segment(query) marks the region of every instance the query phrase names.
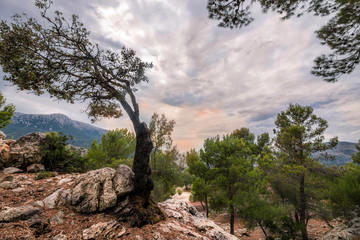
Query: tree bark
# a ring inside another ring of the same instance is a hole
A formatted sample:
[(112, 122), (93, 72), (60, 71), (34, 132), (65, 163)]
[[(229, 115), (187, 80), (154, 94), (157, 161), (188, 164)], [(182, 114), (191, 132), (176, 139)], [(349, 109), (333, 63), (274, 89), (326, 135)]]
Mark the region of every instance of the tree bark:
[(136, 135), (136, 147), (132, 170), (135, 174), (135, 187), (134, 194), (141, 197), (145, 200), (144, 203), (146, 206), (149, 202), (150, 194), (154, 187), (154, 184), (150, 176), (151, 175), (151, 171), (149, 163), (151, 153), (153, 146), (152, 142), (150, 138), (150, 132), (148, 128), (145, 123), (141, 123), (141, 124), (134, 126)]
[(230, 214), (230, 234), (234, 235), (234, 224), (235, 218), (234, 213), (235, 215), (235, 210), (233, 205), (231, 205), (229, 206)]
[(300, 214), (300, 222), (303, 226), (301, 230), (302, 238), (304, 240), (308, 240), (307, 228), (306, 223), (306, 205), (305, 186), (305, 175), (303, 174), (300, 179), (300, 187), (299, 191), (300, 201), (300, 211), (299, 216)]
[(205, 199), (206, 213), (206, 217), (208, 218), (209, 211), (208, 200), (207, 194), (205, 194)]

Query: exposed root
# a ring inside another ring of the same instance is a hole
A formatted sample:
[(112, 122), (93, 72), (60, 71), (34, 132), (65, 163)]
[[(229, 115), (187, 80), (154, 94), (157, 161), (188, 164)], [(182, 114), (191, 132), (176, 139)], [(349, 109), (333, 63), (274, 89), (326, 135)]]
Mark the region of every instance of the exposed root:
[(152, 198), (150, 198), (147, 205), (142, 197), (133, 195), (135, 196), (130, 196), (128, 203), (120, 209), (117, 209), (116, 218), (117, 216), (118, 221), (123, 222), (129, 222), (132, 227), (141, 227), (150, 224), (154, 224), (166, 219), (164, 212), (160, 208), (157, 204), (155, 200)]

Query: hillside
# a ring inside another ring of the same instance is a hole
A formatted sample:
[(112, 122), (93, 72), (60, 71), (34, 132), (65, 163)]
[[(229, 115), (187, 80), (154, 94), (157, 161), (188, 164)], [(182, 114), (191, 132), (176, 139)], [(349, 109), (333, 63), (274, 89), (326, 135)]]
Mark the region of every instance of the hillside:
[(339, 165), (344, 165), (347, 163), (352, 161), (351, 158), (351, 154), (355, 152), (356, 152), (355, 143), (339, 141), (338, 145), (333, 149), (327, 151), (328, 154), (336, 157), (335, 158), (334, 160), (325, 160), (327, 161), (321, 160), (320, 162), (328, 166), (336, 165), (341, 166)]
[(107, 132), (107, 130), (92, 126), (92, 125), (73, 120), (65, 115), (61, 114), (25, 114), (17, 112), (14, 115), (12, 123), (2, 130), (9, 138), (12, 137), (16, 139), (26, 134), (36, 132), (50, 132), (54, 131), (58, 132), (62, 132), (67, 135), (72, 135), (73, 139), (70, 143), (74, 145), (89, 148), (94, 138), (100, 139), (103, 134)]

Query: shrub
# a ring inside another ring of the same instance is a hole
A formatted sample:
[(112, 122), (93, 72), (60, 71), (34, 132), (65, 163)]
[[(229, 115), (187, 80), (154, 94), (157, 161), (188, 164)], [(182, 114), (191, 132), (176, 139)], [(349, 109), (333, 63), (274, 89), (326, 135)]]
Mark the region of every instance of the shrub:
[(39, 180), (48, 178), (55, 177), (56, 175), (55, 173), (47, 171), (43, 171), (39, 172), (37, 175), (36, 173), (35, 180)]

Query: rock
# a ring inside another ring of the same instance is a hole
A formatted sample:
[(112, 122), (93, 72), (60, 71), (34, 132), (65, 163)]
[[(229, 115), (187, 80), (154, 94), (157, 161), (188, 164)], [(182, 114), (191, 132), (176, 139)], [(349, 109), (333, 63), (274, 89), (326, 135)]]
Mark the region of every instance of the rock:
[(29, 227), (34, 229), (34, 233), (35, 237), (39, 237), (41, 235), (51, 232), (51, 228), (50, 224), (49, 219), (45, 219), (38, 215), (35, 215), (28, 220), (27, 221)]
[(26, 220), (30, 218), (34, 215), (40, 212), (40, 209), (32, 206), (30, 205), (25, 205), (25, 206), (10, 208), (7, 209), (0, 212), (0, 222), (15, 222), (21, 220)]
[(10, 175), (6, 176), (1, 182), (8, 181), (10, 182), (14, 180), (14, 176)]
[(25, 188), (16, 188), (10, 191), (14, 192), (20, 192), (25, 191)]
[(70, 178), (63, 178), (65, 179), (61, 179), (58, 183), (58, 185), (60, 185), (71, 182), (73, 180)]
[(191, 229), (186, 228), (180, 225), (180, 223), (176, 221), (170, 221), (160, 224), (160, 228), (163, 232), (167, 233), (172, 232), (177, 232), (185, 236), (185, 235), (189, 237), (189, 239), (196, 239), (206, 240), (210, 240), (210, 239), (206, 237), (201, 235), (195, 231), (194, 231)]
[(41, 164), (36, 163), (29, 165), (27, 168), (27, 172), (30, 173), (36, 173), (42, 171), (46, 170), (45, 169), (45, 166)]
[(55, 216), (51, 218), (50, 223), (53, 224), (58, 224), (63, 223), (63, 219), (62, 219), (64, 215), (64, 212), (63, 211), (59, 211)]
[(33, 203), (34, 208), (35, 207), (39, 207), (43, 208), (45, 205), (43, 201), (37, 201)]
[(20, 173), (24, 171), (16, 167), (7, 167), (9, 168), (5, 168), (3, 171), (4, 174), (9, 174)]
[(32, 185), (34, 183), (30, 181), (26, 181), (21, 184), (23, 185)]
[(28, 180), (28, 177), (24, 175), (21, 175), (17, 176), (17, 178), (18, 181), (23, 181)]
[(67, 236), (62, 234), (59, 234), (55, 236), (51, 239), (54, 240), (67, 240)]
[(347, 225), (343, 224), (342, 224), (332, 230), (326, 234), (325, 235), (321, 240), (349, 240), (356, 239), (357, 236), (360, 236), (360, 218), (353, 218)]
[(61, 189), (59, 189), (47, 197), (43, 200), (44, 203), (46, 208), (52, 209), (56, 207), (59, 201), (59, 197), (62, 191), (63, 191), (62, 187)]
[[(119, 228), (120, 227), (118, 223), (115, 221), (111, 221), (109, 222), (102, 222), (92, 225), (91, 227), (84, 230), (83, 231), (82, 236), (84, 240), (94, 239), (115, 239), (115, 230)], [(101, 234), (101, 238), (100, 237)]]
[(6, 145), (10, 146), (15, 142), (17, 141), (12, 139), (6, 139), (8, 140), (3, 140), (3, 143), (8, 144)]
[(14, 182), (7, 181), (3, 181), (5, 182), (0, 183), (0, 188), (7, 189), (14, 189), (19, 187), (21, 185), (17, 182), (12, 181)]
[(0, 139), (2, 140), (6, 138), (6, 134), (4, 132), (0, 131)]
[(135, 175), (129, 167), (125, 165), (119, 165), (116, 171), (116, 173), (114, 179), (114, 184), (116, 193), (119, 197), (127, 195), (133, 191), (134, 189), (134, 175)]
[(10, 154), (10, 146), (4, 142), (0, 140), (1, 141), (0, 144), (0, 167), (4, 166), (5, 164), (5, 162), (7, 162), (9, 158)]
[(41, 153), (39, 147), (42, 142), (45, 138), (45, 133), (31, 133), (21, 137), (15, 142), (11, 145), (10, 150), (10, 155), (8, 161), (4, 162), (6, 167), (11, 166), (25, 168), (30, 165), (34, 163), (42, 163), (41, 160), (42, 160)]
[(102, 211), (108, 208), (116, 206), (117, 196), (115, 191), (113, 188), (113, 184), (112, 180), (115, 175), (115, 170), (111, 168), (104, 168), (102, 169), (94, 170), (87, 173), (78, 178), (73, 189), (71, 197), (70, 205), (73, 206), (75, 211), (85, 213), (89, 213), (98, 211)]
[[(198, 212), (193, 206), (184, 201), (174, 199), (170, 199), (158, 204), (164, 209), (166, 214), (169, 218), (173, 218), (177, 220), (177, 221), (168, 222), (162, 225), (164, 231), (180, 231), (185, 233), (198, 239), (203, 239), (226, 240), (237, 240), (238, 238), (232, 235), (225, 231), (217, 225), (212, 221), (204, 216), (203, 214)], [(199, 237), (195, 231), (188, 229), (186, 230), (181, 227), (178, 222), (181, 222), (187, 225), (193, 225), (196, 229), (198, 231), (207, 235), (209, 238), (203, 238)]]

